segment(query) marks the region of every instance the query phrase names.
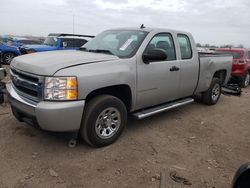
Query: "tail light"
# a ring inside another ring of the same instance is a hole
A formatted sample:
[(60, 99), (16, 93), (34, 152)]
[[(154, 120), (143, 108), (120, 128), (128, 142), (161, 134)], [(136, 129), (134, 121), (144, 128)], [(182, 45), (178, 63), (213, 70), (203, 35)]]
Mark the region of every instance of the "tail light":
[(240, 60), (239, 59), (238, 64), (246, 64), (246, 61), (244, 60)]

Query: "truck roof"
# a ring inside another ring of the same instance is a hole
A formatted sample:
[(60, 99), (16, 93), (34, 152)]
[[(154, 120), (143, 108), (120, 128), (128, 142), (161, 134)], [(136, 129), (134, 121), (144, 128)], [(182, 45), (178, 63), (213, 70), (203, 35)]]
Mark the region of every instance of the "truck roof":
[(165, 32), (180, 33), (187, 34), (191, 35), (191, 33), (184, 31), (176, 30), (165, 28), (160, 28), (146, 27), (142, 28), (134, 27), (120, 27), (122, 28), (118, 28), (108, 29), (111, 30), (133, 30), (140, 31), (153, 32), (151, 31)]
[(73, 34), (59, 33), (51, 33), (47, 36), (65, 37), (70, 37), (68, 36), (73, 37), (86, 37), (92, 38), (96, 37), (92, 35), (87, 35)]

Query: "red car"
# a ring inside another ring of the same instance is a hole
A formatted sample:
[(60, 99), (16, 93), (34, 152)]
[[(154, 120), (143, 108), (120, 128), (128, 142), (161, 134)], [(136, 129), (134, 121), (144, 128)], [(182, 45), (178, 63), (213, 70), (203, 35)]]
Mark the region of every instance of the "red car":
[(249, 49), (239, 48), (220, 48), (215, 51), (221, 53), (221, 52), (225, 53), (230, 54), (233, 56), (233, 60), (232, 73), (232, 78), (238, 82), (241, 86), (241, 87), (245, 87), (244, 88), (248, 86), (250, 82), (250, 51)]

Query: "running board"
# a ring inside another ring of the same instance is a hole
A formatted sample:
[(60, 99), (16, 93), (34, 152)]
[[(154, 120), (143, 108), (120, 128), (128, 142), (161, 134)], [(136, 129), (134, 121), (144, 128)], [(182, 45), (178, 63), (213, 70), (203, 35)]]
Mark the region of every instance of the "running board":
[(133, 116), (139, 119), (142, 119), (153, 115), (161, 112), (176, 108), (190, 103), (194, 102), (194, 99), (192, 98), (187, 98), (183, 99), (173, 102), (166, 104), (165, 104), (155, 107), (141, 111), (134, 113)]

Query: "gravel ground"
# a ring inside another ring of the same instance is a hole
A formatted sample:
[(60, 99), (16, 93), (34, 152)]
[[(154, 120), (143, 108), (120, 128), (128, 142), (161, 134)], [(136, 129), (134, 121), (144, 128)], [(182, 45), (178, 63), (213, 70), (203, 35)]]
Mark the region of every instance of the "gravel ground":
[[(44, 187), (59, 188), (63, 187), (72, 188), (93, 187), (102, 188), (107, 187), (111, 188), (122, 187), (136, 188), (141, 187), (146, 188), (150, 187), (157, 188), (160, 184), (160, 173), (165, 173), (167, 187), (222, 188), (229, 188), (236, 169), (242, 164), (249, 161), (250, 145), (249, 117), (250, 111), (250, 88), (244, 89), (242, 97), (223, 96), (217, 105), (211, 106), (195, 103), (142, 120), (129, 119), (127, 128), (119, 140), (112, 145), (104, 148), (94, 149), (79, 141), (76, 148), (69, 148), (67, 135), (43, 132), (18, 121), (12, 116), (9, 105), (0, 106), (0, 188), (25, 187), (29, 188)], [(177, 176), (185, 178), (187, 186), (182, 182), (175, 182), (170, 176), (174, 171)]]

